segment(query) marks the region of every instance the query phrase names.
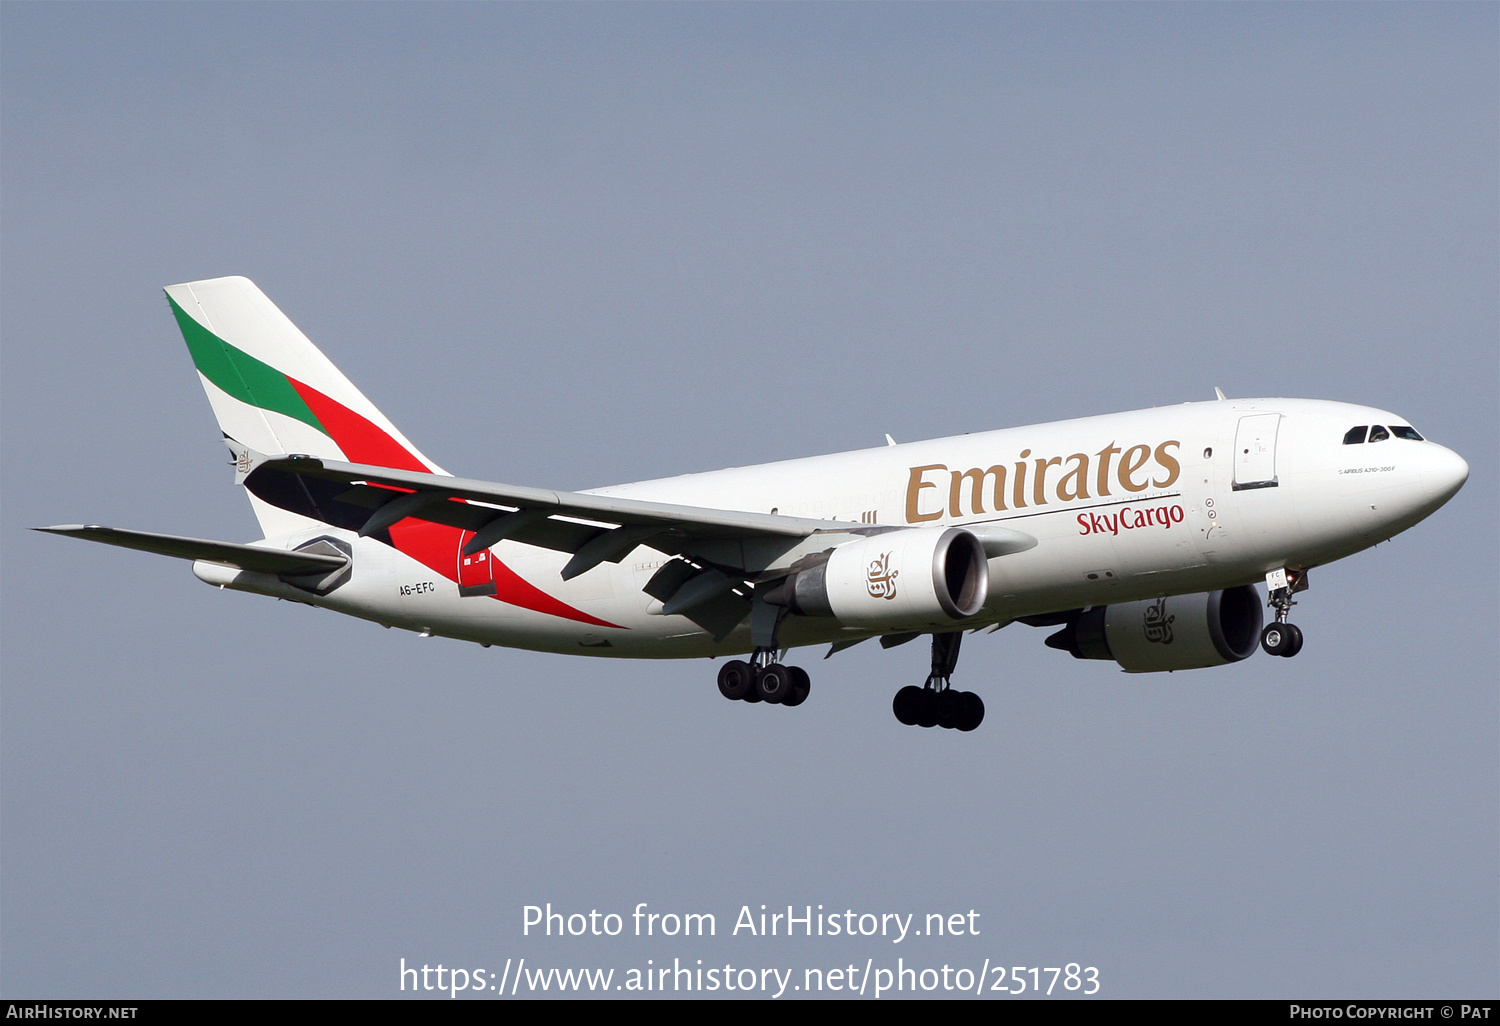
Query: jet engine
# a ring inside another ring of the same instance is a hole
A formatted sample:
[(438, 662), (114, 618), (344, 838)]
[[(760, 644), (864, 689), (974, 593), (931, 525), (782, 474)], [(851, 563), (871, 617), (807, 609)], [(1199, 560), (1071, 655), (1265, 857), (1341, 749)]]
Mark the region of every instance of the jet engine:
[(979, 614), (989, 591), (987, 561), (982, 543), (973, 533), (957, 528), (932, 527), (887, 531), (844, 544), (806, 561), (766, 595), (766, 600), (804, 616), (832, 617), (845, 625), (880, 630), (942, 626)]
[(1046, 638), (1047, 646), (1071, 652), (1078, 659), (1113, 659), (1127, 672), (1149, 672), (1207, 667), (1243, 660), (1257, 649), (1263, 621), (1261, 599), (1253, 584), (1213, 592), (1174, 596), (1092, 608), (1071, 614), (1064, 629)]

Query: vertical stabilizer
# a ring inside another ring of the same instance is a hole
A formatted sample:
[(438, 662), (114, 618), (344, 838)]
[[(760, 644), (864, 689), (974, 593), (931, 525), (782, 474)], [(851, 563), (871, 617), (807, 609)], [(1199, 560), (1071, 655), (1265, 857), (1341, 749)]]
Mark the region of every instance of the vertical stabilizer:
[[(172, 285), (165, 290), (224, 437), (239, 459), (247, 449), (266, 454), (299, 454), (420, 472), (447, 473), (425, 457), (297, 328), (250, 280), (236, 276)], [(315, 522), (250, 497), (267, 536), (306, 526)]]

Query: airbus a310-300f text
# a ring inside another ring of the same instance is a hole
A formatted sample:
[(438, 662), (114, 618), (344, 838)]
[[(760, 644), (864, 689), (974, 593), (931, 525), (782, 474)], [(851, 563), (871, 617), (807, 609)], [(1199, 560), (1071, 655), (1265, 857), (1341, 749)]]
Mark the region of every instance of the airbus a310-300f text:
[[(1261, 647), (1274, 656), (1295, 656), (1303, 636), (1287, 615), (1310, 570), (1388, 539), (1431, 514), (1457, 492), (1469, 473), (1463, 458), (1422, 437), (1397, 414), (1340, 402), (1282, 399), (1219, 400), (924, 441), (574, 493), (454, 478), (422, 454), (248, 279), (231, 277), (170, 286), (165, 290), (265, 538), (238, 544), (92, 526), (57, 526), (44, 530), (193, 560), (193, 573), (212, 585), (297, 601), (429, 635), (553, 652), (636, 658), (734, 657), (720, 666), (717, 686), (729, 699), (796, 706), (810, 693), (808, 673), (781, 661), (790, 648), (824, 643), (833, 652), (876, 636), (888, 647), (929, 634), (933, 661), (925, 684), (901, 688), (892, 704), (901, 722), (973, 730), (984, 714), (979, 696), (950, 687), (963, 634), (1012, 623), (1057, 628), (1045, 642), (1078, 658), (1112, 660), (1131, 673), (1237, 663)], [(1265, 624), (1260, 581), (1274, 616)]]

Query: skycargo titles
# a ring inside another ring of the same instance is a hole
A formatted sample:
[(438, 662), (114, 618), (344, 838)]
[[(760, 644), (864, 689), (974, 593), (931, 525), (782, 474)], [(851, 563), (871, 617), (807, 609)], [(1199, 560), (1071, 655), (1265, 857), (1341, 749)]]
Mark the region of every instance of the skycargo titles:
[[(1181, 448), (1178, 440), (1167, 440), (1155, 446), (1137, 444), (1121, 450), (1113, 441), (1093, 455), (1078, 452), (1065, 457), (1032, 457), (1032, 449), (1022, 449), (1014, 463), (958, 471), (940, 463), (910, 468), (905, 500), (905, 520), (912, 524), (971, 514), (975, 515), (1048, 505), (1050, 501), (1066, 502), (1114, 495), (1112, 484), (1126, 495), (1170, 487), (1180, 476), (1181, 466), (1173, 451)], [(933, 509), (933, 499), (940, 501), (946, 484), (947, 504)], [(964, 501), (965, 483), (969, 484), (966, 514)], [(1049, 481), (1049, 471), (1058, 467), (1058, 476)], [(928, 488), (936, 493), (933, 497), (922, 494)]]
[(1174, 504), (1140, 508), (1125, 506), (1113, 514), (1080, 513), (1077, 517), (1080, 535), (1108, 532), (1117, 536), (1121, 530), (1130, 530), (1154, 526), (1169, 528), (1174, 524), (1183, 522), (1186, 514), (1182, 506)]

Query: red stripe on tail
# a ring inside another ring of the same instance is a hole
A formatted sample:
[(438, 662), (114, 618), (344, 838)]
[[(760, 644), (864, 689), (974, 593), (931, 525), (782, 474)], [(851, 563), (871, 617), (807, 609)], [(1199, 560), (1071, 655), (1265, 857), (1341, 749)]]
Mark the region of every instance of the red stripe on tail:
[(413, 453), (376, 424), (314, 388), (288, 376), (288, 380), (325, 428), (350, 462), (425, 473), (432, 472)]

